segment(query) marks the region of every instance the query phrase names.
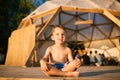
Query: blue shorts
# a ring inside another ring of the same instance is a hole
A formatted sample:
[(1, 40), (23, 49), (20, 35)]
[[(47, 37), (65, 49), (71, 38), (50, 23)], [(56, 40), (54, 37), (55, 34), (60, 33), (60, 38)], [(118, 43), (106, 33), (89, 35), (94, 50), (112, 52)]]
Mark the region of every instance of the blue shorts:
[(51, 66), (53, 66), (57, 68), (58, 69), (62, 69), (64, 66), (64, 64), (62, 63), (56, 63)]

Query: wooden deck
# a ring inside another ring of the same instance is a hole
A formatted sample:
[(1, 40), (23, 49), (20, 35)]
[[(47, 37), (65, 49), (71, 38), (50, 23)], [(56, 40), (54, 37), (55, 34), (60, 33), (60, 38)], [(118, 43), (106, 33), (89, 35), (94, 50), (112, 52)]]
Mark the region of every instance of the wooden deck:
[(70, 77), (47, 77), (44, 75), (40, 69), (40, 67), (20, 67), (10, 66), (0, 65), (0, 80), (120, 80), (120, 66), (102, 66), (98, 67), (94, 66), (82, 66), (76, 71), (80, 71), (81, 75), (81, 76), (76, 78)]

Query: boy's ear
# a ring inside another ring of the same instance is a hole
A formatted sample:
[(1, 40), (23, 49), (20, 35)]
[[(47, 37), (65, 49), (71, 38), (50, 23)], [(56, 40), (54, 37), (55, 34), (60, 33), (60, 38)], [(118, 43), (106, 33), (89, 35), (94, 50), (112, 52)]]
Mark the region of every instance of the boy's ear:
[(54, 38), (55, 37), (51, 36), (51, 39), (54, 40)]

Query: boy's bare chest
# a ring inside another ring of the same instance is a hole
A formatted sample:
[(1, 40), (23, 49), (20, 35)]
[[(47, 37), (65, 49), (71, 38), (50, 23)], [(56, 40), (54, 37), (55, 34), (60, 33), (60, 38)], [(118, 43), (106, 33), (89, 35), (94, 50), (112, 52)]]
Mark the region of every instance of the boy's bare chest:
[(66, 59), (67, 57), (67, 51), (64, 49), (55, 49), (54, 51), (53, 49), (51, 53), (54, 60), (62, 60), (62, 61)]
[(64, 49), (56, 49), (52, 51), (52, 55), (61, 56), (62, 56), (62, 57), (67, 55), (67, 51)]

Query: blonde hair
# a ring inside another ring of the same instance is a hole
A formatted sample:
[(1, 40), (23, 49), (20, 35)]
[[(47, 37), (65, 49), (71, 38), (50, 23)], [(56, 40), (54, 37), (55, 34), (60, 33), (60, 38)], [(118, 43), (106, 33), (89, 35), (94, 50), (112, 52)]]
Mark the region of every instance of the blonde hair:
[(51, 33), (52, 36), (56, 28), (59, 28), (64, 30), (62, 26), (60, 25), (56, 25), (52, 28)]

